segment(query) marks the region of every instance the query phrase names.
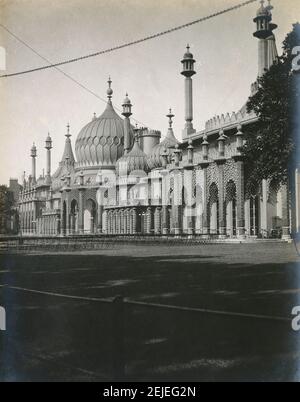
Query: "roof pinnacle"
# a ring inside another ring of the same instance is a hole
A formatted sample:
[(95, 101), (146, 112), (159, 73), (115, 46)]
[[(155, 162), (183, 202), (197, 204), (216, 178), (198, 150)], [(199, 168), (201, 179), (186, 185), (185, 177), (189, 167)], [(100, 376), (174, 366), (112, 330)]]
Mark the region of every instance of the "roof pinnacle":
[(68, 138), (71, 137), (70, 130), (70, 124), (68, 123), (66, 127), (67, 127), (67, 134), (64, 135)]
[(108, 101), (109, 100), (110, 102), (112, 97), (113, 91), (111, 87), (112, 81), (111, 82), (111, 78), (109, 75), (109, 78), (107, 82), (108, 82), (108, 86), (109, 86), (107, 90)]
[(173, 121), (172, 119), (174, 116), (173, 112), (172, 114), (172, 110), (170, 107), (169, 112), (169, 113), (165, 116), (169, 118), (169, 128), (172, 128)]

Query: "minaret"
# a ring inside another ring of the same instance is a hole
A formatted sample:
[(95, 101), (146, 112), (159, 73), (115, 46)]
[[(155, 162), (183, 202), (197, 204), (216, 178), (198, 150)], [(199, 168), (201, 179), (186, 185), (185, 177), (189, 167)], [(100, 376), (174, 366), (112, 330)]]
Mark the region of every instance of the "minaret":
[(263, 76), (266, 70), (267, 70), (271, 67), (278, 55), (276, 47), (275, 37), (273, 32), (277, 27), (277, 25), (272, 23), (272, 15), (271, 11), (273, 7), (270, 0), (268, 1), (268, 5), (264, 6), (265, 0), (260, 0), (261, 5), (257, 12), (257, 16), (253, 19), (257, 26), (257, 30), (253, 35), (259, 39), (258, 48), (258, 77)]
[(50, 185), (51, 179), (51, 154), (52, 144), (52, 140), (49, 134), (49, 132), (45, 142), (45, 148), (47, 153), (46, 166), (46, 180)]
[(189, 50), (191, 48), (187, 44), (187, 50), (181, 62), (183, 65), (183, 70), (181, 73), (185, 78), (185, 121), (186, 121), (184, 130), (183, 131), (183, 135), (184, 137), (195, 132), (192, 121), (193, 121), (193, 101), (192, 76), (197, 73), (194, 70), (194, 65), (195, 61), (192, 55)]
[(126, 92), (126, 96), (124, 100), (122, 105), (123, 109), (122, 115), (125, 117), (124, 122), (124, 154), (127, 154), (129, 151), (131, 146), (130, 131), (130, 117), (132, 114), (131, 109), (132, 105), (127, 93)]
[(31, 149), (32, 165), (32, 182), (35, 183), (36, 183), (36, 164), (37, 150), (34, 142), (33, 145)]

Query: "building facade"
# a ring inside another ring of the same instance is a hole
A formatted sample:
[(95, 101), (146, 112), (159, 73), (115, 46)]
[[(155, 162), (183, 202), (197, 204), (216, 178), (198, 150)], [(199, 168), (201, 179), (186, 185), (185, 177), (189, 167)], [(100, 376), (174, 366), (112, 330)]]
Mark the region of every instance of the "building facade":
[[(245, 104), (238, 112), (214, 117), (205, 124), (205, 130), (197, 131), (193, 125), (193, 77), (196, 73), (194, 58), (188, 46), (181, 62), (185, 93), (185, 123), (182, 133), (182, 143), (177, 140), (172, 127), (174, 115), (169, 110), (167, 133), (161, 141), (161, 131), (135, 127), (131, 124), (132, 106), (129, 97), (124, 98), (122, 119), (113, 108), (111, 80), (108, 80), (107, 105), (101, 116), (94, 116), (82, 129), (76, 139), (75, 148), (76, 160), (72, 149), (70, 129), (67, 125), (65, 147), (61, 161), (55, 172), (51, 174), (51, 160), (52, 140), (48, 134), (45, 144), (47, 159), (46, 174), (36, 178), (36, 163), (37, 151), (34, 144), (31, 150), (32, 166), (31, 175), (23, 181), (23, 187), (19, 197), (20, 230), (23, 235), (60, 235), (91, 234), (126, 235), (134, 234), (218, 236), (222, 238), (269, 237), (279, 235), (289, 239), (291, 232), (299, 232), (299, 226), (293, 218), (290, 195), (285, 186), (278, 190), (264, 179), (255, 194), (246, 194), (244, 164), (240, 149), (246, 140), (244, 133), (245, 127), (257, 123), (257, 115), (247, 113)], [(277, 54), (274, 32), (276, 26), (272, 21), (272, 6), (262, 3), (255, 18), (256, 28), (254, 35), (258, 40), (258, 76), (263, 75), (275, 61)], [(251, 85), (252, 95), (257, 89), (257, 82)]]

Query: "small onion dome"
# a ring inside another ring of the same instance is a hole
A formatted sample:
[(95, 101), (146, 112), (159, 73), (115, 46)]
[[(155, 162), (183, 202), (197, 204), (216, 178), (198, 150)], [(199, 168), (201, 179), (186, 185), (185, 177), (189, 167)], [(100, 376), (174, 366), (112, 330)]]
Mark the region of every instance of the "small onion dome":
[(125, 176), (135, 171), (140, 171), (149, 172), (149, 166), (147, 160), (147, 155), (143, 152), (139, 146), (137, 137), (136, 136), (134, 144), (131, 150), (127, 154), (123, 156), (117, 161), (116, 166), (117, 173), (121, 176)]
[(169, 128), (166, 136), (162, 142), (154, 147), (149, 155), (148, 160), (149, 167), (152, 169), (155, 168), (159, 168), (163, 167), (164, 163), (164, 157), (167, 157), (168, 161), (172, 155), (175, 148), (179, 143), (175, 136), (174, 135), (172, 128)]
[(189, 43), (186, 48), (187, 50), (184, 55), (184, 59), (193, 59), (193, 55), (190, 51), (190, 48)]
[(128, 95), (126, 92), (125, 100), (124, 98), (123, 105), (127, 105), (132, 103), (131, 102), (129, 98), (128, 99)]
[(45, 148), (49, 150), (52, 148), (52, 140), (49, 133), (48, 134), (45, 141)]
[(269, 14), (269, 9), (268, 7), (264, 7), (264, 0), (261, 1), (261, 5), (260, 7), (257, 11), (257, 16), (268, 16)]

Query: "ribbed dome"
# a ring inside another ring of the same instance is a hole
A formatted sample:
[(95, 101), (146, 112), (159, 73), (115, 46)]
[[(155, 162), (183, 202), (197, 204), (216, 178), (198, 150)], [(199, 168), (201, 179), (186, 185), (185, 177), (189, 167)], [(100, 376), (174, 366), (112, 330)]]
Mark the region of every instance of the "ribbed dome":
[(142, 171), (149, 172), (149, 166), (147, 160), (147, 155), (143, 152), (139, 146), (137, 138), (134, 143), (133, 147), (130, 152), (122, 157), (118, 160), (116, 165), (116, 169), (119, 175), (122, 176), (129, 174), (135, 171)]
[(166, 151), (169, 158), (172, 154), (177, 144), (179, 144), (179, 143), (174, 135), (172, 128), (169, 128), (166, 136), (162, 142), (154, 147), (148, 158), (148, 162), (149, 166), (151, 169), (156, 168), (161, 168), (163, 165), (163, 160), (162, 156), (165, 152)]
[(96, 166), (103, 167), (113, 167), (118, 159), (123, 155), (124, 149), (124, 137), (123, 120), (115, 111), (110, 99), (109, 99), (105, 110), (101, 116), (97, 118), (94, 117), (92, 121), (85, 126), (80, 132), (77, 138), (75, 147), (76, 157), (78, 163), (77, 167), (92, 167)]

